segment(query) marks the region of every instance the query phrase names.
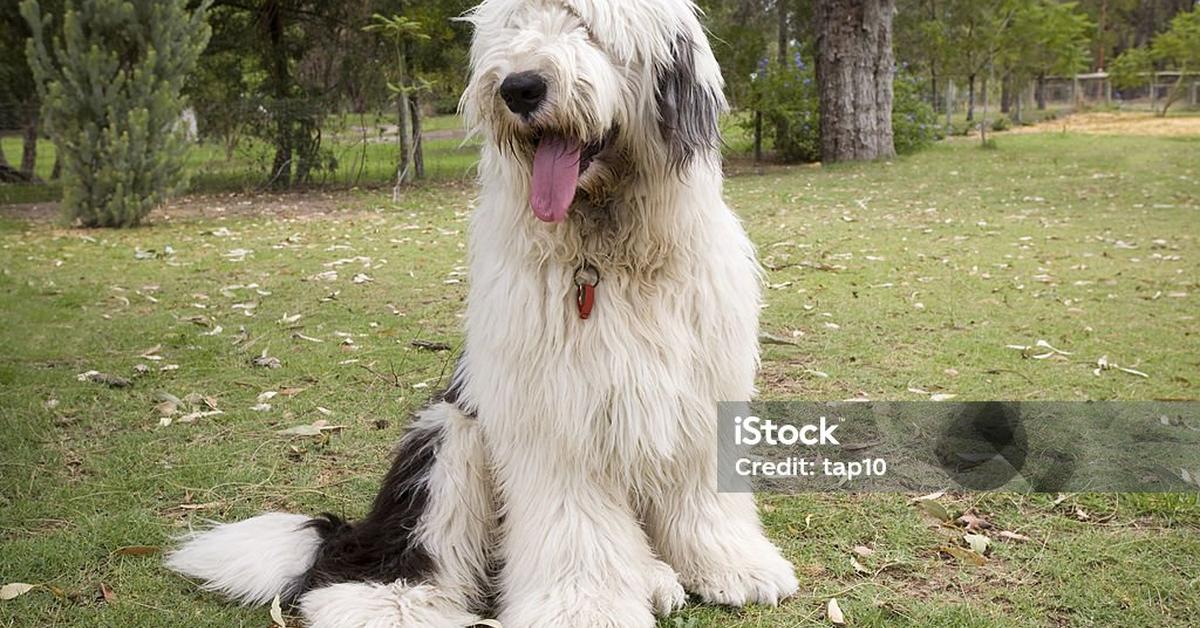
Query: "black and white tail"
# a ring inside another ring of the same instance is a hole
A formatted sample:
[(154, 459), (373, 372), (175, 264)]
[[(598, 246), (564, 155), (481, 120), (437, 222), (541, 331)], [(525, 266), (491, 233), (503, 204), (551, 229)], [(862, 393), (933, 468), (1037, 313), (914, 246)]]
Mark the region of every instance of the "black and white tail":
[(270, 603), (276, 596), (296, 603), (312, 628), (458, 628), (475, 625), (487, 599), (488, 562), (497, 525), (490, 478), (476, 422), (448, 403), (440, 403), (422, 413), (400, 443), (395, 459), (369, 514), (362, 520), (351, 524), (331, 515), (317, 517), (273, 512), (187, 536), (165, 561), (168, 568), (203, 582), (203, 587), (249, 605)]

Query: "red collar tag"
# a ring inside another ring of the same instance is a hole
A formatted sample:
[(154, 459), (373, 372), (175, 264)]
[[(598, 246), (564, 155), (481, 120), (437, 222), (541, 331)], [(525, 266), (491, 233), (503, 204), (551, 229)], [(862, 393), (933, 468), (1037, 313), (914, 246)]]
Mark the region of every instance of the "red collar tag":
[(580, 319), (587, 320), (590, 316), (594, 305), (595, 295), (595, 285), (583, 284), (577, 287), (577, 302)]
[(595, 289), (599, 282), (599, 273), (595, 268), (585, 263), (577, 270), (575, 275), (577, 308), (581, 319), (586, 320), (590, 317), (595, 301)]

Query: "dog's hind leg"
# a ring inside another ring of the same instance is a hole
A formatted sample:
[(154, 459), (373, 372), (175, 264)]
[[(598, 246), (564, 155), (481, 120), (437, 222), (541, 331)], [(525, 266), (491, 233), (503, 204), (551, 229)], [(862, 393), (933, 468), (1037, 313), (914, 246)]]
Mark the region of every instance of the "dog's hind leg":
[(313, 628), (456, 628), (473, 625), (480, 619), (474, 614), (487, 606), (489, 565), (496, 524), (496, 514), (489, 468), (476, 421), (448, 403), (440, 403), (422, 412), (403, 440), (370, 514), (360, 522), (349, 524), (330, 518), (320, 525), (325, 540), (309, 574), (298, 607)]

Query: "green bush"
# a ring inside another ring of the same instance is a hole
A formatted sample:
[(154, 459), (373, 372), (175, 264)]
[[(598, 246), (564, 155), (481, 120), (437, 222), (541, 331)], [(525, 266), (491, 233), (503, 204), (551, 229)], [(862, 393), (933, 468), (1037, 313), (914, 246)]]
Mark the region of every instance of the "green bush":
[(902, 69), (897, 74), (893, 84), (893, 108), (892, 119), (895, 149), (898, 154), (908, 154), (929, 146), (934, 142), (943, 139), (943, 129), (932, 106), (923, 101), (921, 81), (915, 76)]
[(62, 164), (62, 208), (69, 218), (86, 227), (122, 227), (135, 225), (183, 184), (183, 153), (186, 147), (179, 119), (184, 106), (181, 90), (211, 32), (203, 17), (209, 1), (190, 11), (185, 0), (66, 0), (62, 16), (43, 15), (39, 0), (25, 0), (20, 10), (33, 31), (26, 53), (42, 99), (45, 128), (55, 144)]
[[(821, 155), (819, 95), (812, 65), (797, 53), (787, 67), (762, 63), (751, 84), (750, 109), (763, 113), (763, 138), (771, 141), (780, 160), (786, 162), (819, 162)], [(899, 72), (895, 80), (892, 118), (894, 142), (897, 153), (906, 154), (920, 149), (942, 138), (942, 131), (933, 108), (922, 100), (919, 80), (905, 72)], [(749, 116), (740, 124), (752, 132), (753, 117)]]
[(993, 131), (999, 132), (1008, 131), (1011, 127), (1011, 121), (1006, 117), (1002, 116), (994, 120), (991, 126)]

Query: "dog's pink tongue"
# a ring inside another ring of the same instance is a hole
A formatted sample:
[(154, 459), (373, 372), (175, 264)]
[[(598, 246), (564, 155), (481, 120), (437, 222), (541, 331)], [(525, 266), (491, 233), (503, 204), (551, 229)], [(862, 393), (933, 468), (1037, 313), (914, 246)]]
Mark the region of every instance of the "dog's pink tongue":
[(578, 181), (581, 147), (577, 141), (555, 135), (546, 135), (540, 141), (534, 158), (530, 200), (533, 211), (540, 220), (553, 223), (560, 222), (565, 218), (575, 195)]

